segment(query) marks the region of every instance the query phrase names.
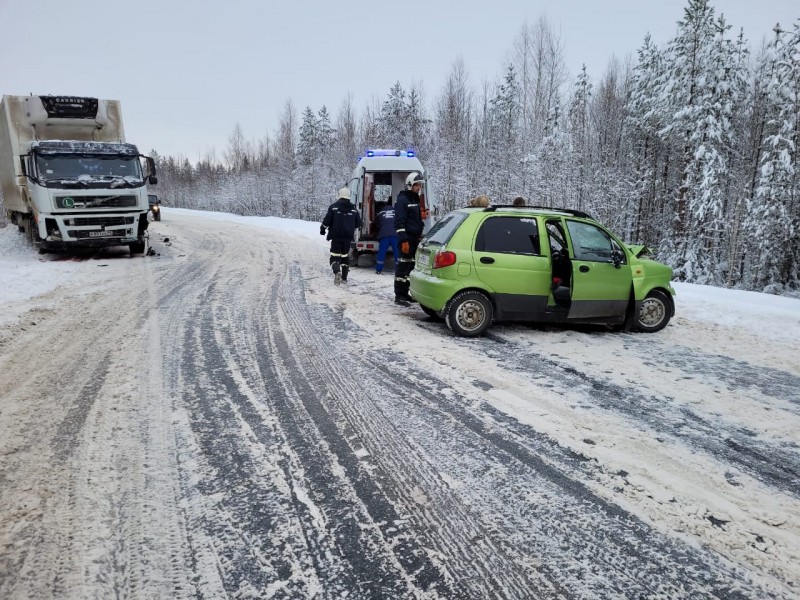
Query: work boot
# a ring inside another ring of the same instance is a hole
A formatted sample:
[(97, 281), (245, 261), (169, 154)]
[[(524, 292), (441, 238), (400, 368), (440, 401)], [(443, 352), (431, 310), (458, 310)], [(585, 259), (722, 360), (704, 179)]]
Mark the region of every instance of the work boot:
[(332, 269), (334, 273), (334, 284), (337, 285), (341, 284), (342, 279), (340, 263), (335, 261), (332, 265)]
[(405, 298), (401, 296), (396, 296), (394, 302), (399, 305), (404, 306), (410, 306), (410, 305), (409, 301)]
[(348, 279), (349, 267), (347, 264), (341, 266), (341, 280), (346, 283)]

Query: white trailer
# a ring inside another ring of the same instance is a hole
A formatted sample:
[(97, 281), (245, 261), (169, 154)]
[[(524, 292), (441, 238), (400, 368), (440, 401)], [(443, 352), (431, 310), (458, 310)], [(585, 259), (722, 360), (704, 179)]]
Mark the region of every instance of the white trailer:
[(0, 183), (7, 215), (40, 251), (118, 245), (127, 245), (132, 253), (144, 253), (149, 204), (145, 184), (156, 184), (154, 160), (141, 155), (135, 145), (126, 143), (119, 101), (93, 98), (56, 96), (7, 96), (0, 101)]
[(352, 243), (351, 264), (357, 265), (359, 256), (377, 253), (378, 247), (377, 232), (375, 228), (375, 218), (377, 214), (377, 205), (390, 199), (394, 203), (400, 191), (405, 188), (405, 179), (412, 171), (420, 172), (425, 178), (425, 183), (420, 194), (422, 212), (426, 230), (431, 226), (436, 212), (436, 207), (431, 190), (431, 186), (424, 167), (413, 151), (407, 151), (391, 149), (369, 149), (359, 161), (348, 184), (351, 192), (351, 197), (362, 218), (362, 227), (356, 234), (356, 240)]

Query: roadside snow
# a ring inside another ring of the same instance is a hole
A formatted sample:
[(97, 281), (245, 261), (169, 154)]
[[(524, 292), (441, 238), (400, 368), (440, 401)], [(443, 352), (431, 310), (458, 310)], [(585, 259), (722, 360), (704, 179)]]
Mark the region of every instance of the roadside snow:
[[(795, 345), (800, 337), (800, 299), (753, 292), (676, 282), (676, 317), (744, 330), (765, 339)], [(106, 279), (106, 275), (98, 275), (97, 262), (64, 262), (48, 255), (40, 256), (26, 244), (23, 236), (13, 225), (0, 229), (0, 303), (3, 307), (0, 318), (0, 323), (15, 318), (24, 307), (24, 300), (43, 295), (62, 285), (96, 286), (99, 278)], [(167, 208), (163, 217), (164, 221), (185, 217), (224, 221), (271, 229), (316, 240), (324, 247), (327, 243), (319, 233), (319, 223), (273, 217), (250, 217), (217, 212)], [(112, 261), (112, 271), (124, 268), (124, 262)]]

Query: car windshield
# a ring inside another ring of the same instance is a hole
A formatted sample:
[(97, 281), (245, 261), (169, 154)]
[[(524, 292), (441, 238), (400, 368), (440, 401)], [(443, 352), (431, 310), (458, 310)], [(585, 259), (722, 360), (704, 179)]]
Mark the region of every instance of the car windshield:
[(446, 244), (460, 225), (468, 215), (460, 212), (453, 212), (446, 215), (432, 226), (430, 230), (425, 236), (425, 242), (441, 245)]
[(37, 155), (36, 163), (39, 177), (44, 181), (63, 180), (76, 180), (121, 179), (142, 181), (142, 174), (141, 165), (138, 158), (129, 156), (47, 155)]

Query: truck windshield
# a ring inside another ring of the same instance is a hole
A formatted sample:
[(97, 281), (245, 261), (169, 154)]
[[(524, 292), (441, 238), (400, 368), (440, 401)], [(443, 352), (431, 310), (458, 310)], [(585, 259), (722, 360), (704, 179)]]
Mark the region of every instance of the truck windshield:
[(118, 156), (97, 156), (77, 155), (73, 156), (57, 155), (38, 155), (36, 161), (39, 178), (45, 181), (66, 180), (86, 181), (112, 179), (122, 179), (132, 183), (143, 182), (141, 166), (138, 157)]

